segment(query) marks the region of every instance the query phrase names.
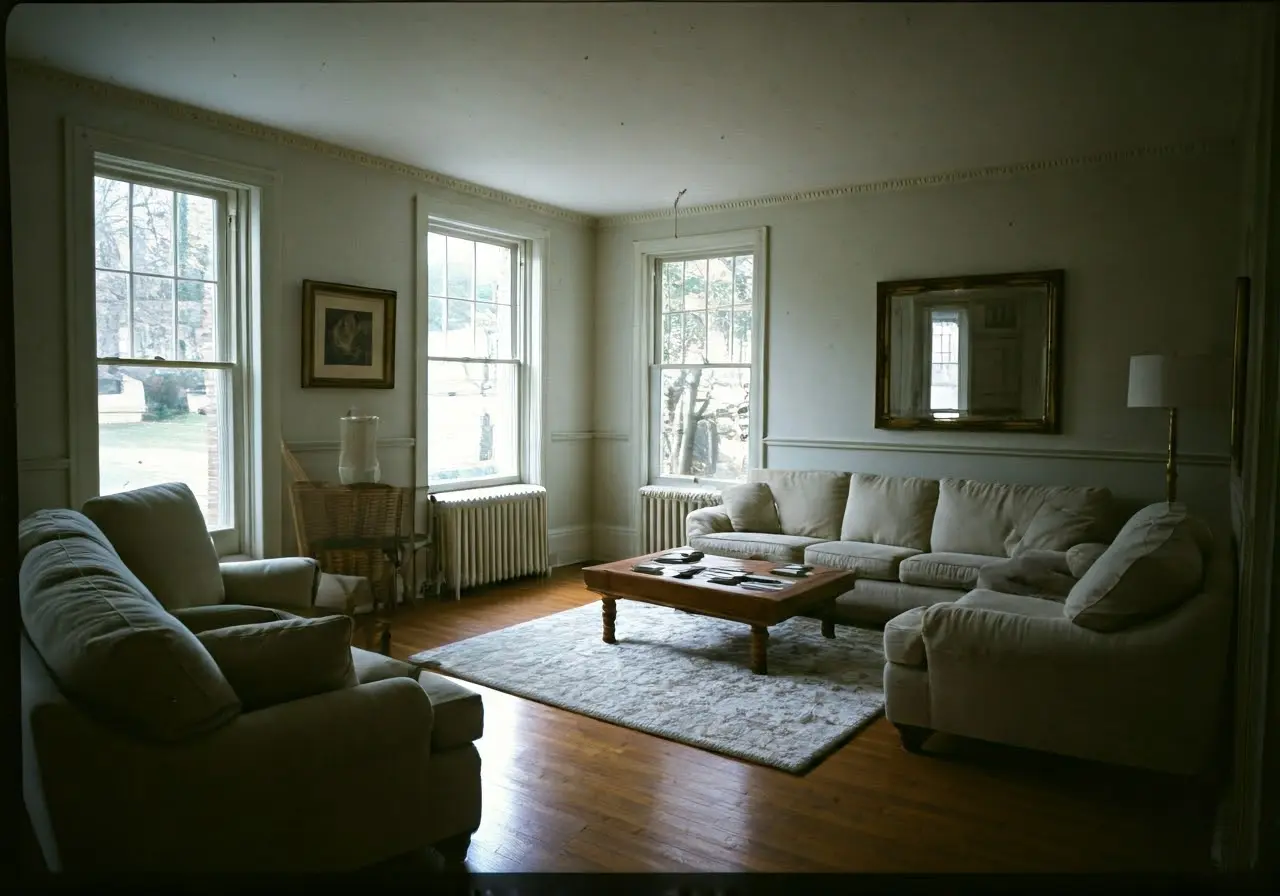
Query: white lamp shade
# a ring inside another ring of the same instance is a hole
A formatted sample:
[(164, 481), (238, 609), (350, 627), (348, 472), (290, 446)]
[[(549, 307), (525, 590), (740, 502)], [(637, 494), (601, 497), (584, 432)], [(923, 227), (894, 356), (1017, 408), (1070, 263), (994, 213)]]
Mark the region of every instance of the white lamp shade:
[(1151, 354), (1130, 357), (1128, 407), (1180, 408), (1213, 406), (1226, 398), (1220, 389), (1220, 372), (1213, 356), (1207, 355), (1168, 355)]

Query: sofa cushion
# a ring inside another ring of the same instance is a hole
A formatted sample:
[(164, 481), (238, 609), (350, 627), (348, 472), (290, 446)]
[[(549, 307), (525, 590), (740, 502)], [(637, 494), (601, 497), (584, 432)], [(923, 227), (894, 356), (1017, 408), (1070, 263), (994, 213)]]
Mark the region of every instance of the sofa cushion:
[(1101, 488), (1061, 492), (1049, 496), (1036, 511), (1020, 535), (1015, 528), (1013, 535), (1019, 536), (1009, 553), (1013, 558), (1029, 550), (1065, 551), (1076, 545), (1095, 540), (1102, 536), (1106, 520), (1110, 510), (1109, 492)]
[(902, 665), (922, 667), (926, 665), (925, 645), (922, 633), (922, 624), (925, 608), (918, 607), (906, 611), (885, 623), (884, 634), (884, 650), (886, 659), (890, 662)]
[(1017, 595), (976, 588), (955, 602), (956, 607), (966, 607), (1040, 618), (1061, 618), (1065, 613), (1061, 602), (1024, 595)]
[(201, 632), (197, 637), (212, 656), (238, 696), (246, 712), (356, 685), (357, 681), (351, 657), (352, 619), (337, 615), (317, 618), (296, 618), (223, 627)]
[(713, 533), (690, 538), (690, 547), (710, 555), (718, 555), (743, 559), (758, 559), (781, 563), (803, 562), (805, 548), (823, 541), (824, 539), (785, 535), (774, 535), (744, 532), (740, 533)]
[(850, 474), (845, 472), (756, 469), (750, 472), (749, 481), (768, 483), (776, 505), (782, 533), (789, 536), (808, 537), (823, 540), (838, 540), (849, 492)]
[[(88, 711), (140, 737), (177, 742), (215, 730), (235, 718), (241, 709), (237, 695), (199, 639), (165, 609), (124, 565), (103, 537), (72, 536), (48, 539), (28, 552), (19, 575), (19, 602), (23, 627), (61, 689)], [(19, 525), (20, 538), (34, 539), (36, 530), (47, 532), (61, 524), (46, 511), (40, 511)], [(59, 511), (64, 523), (83, 528), (88, 519), (76, 520)]]
[(912, 477), (897, 477), (858, 473), (852, 476), (840, 536), (841, 541), (865, 542), (906, 547), (921, 551), (929, 551), (933, 517), (938, 501), (939, 485), (937, 480)]
[(185, 625), (192, 633), (197, 634), (219, 628), (265, 622), (272, 622), (296, 617), (284, 611), (263, 607), (233, 604), (216, 605), (184, 608), (172, 611), (172, 615)]
[(920, 553), (903, 560), (899, 568), (899, 579), (902, 583), (969, 590), (975, 586), (981, 568), (988, 564), (1000, 561), (1004, 557), (952, 552)]
[(479, 694), (445, 677), (431, 672), (424, 671), (418, 674), (418, 681), (430, 699), (434, 714), (431, 741), (432, 751), (442, 751), (462, 747), (479, 739), (483, 733), (483, 704)]
[(1070, 574), (1077, 579), (1082, 578), (1107, 549), (1108, 544), (1091, 542), (1074, 546), (1066, 552), (1066, 558)]
[(218, 604), (224, 602), (224, 587), (216, 553), (203, 514), (193, 493), (185, 483), (167, 483), (90, 499), (83, 506), (83, 513), (102, 530), (126, 565), (166, 609)]
[(738, 532), (753, 532), (769, 534), (781, 534), (781, 526), (771, 490), (767, 483), (759, 482), (748, 482), (725, 488), (722, 494), (723, 505), (730, 519), (733, 529)]
[(913, 548), (854, 541), (823, 542), (804, 549), (804, 563), (853, 570), (863, 577), (897, 582), (899, 565), (903, 559), (921, 553)]
[(956, 590), (891, 582), (858, 577), (852, 589), (839, 596), (834, 603), (826, 606), (816, 616), (843, 624), (867, 628), (881, 628), (892, 618), (914, 607), (926, 607), (937, 603), (954, 601), (961, 593)]
[(1204, 570), (1204, 554), (1211, 544), (1211, 535), (1203, 522), (1188, 513), (1184, 504), (1159, 502), (1137, 512), (1124, 526), (1113, 542), (1072, 589), (1066, 601), (1066, 615), (1077, 624), (1096, 631), (1118, 631), (1173, 609), (1195, 594), (1200, 586)]
[(1058, 486), (1031, 486), (944, 478), (940, 483), (938, 504), (930, 537), (931, 549), (936, 552), (963, 553), (1007, 557), (1018, 543), (1041, 505), (1052, 496), (1068, 504), (1090, 507), (1109, 504), (1109, 493), (1104, 489)]
[(43, 544), (65, 538), (86, 539), (95, 543), (111, 555), (118, 556), (115, 549), (102, 531), (82, 513), (69, 509), (56, 508), (40, 510), (24, 518), (19, 525), (18, 550), (18, 563), (20, 568), (29, 552)]

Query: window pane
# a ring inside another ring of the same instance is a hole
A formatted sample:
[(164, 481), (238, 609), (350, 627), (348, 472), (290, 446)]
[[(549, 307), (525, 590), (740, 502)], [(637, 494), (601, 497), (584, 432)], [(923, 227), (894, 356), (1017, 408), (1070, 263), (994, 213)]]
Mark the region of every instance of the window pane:
[(706, 363), (706, 311), (685, 312), (685, 346), (684, 363)]
[(686, 310), (693, 309), (701, 309), (706, 307), (707, 259), (686, 261), (685, 265), (684, 276), (684, 306)]
[(754, 256), (750, 255), (734, 257), (734, 284), (735, 304), (748, 305), (752, 304), (753, 298)]
[(676, 262), (665, 262), (661, 264), (661, 309), (663, 312), (682, 311), (683, 307), (684, 262)]
[(708, 312), (710, 331), (708, 335), (707, 360), (711, 363), (734, 363), (738, 360), (734, 355), (734, 346), (732, 324), (732, 313), (728, 310), (718, 310)]
[(475, 307), (475, 336), (477, 357), (496, 358), (510, 358), (512, 354), (511, 345), (511, 337), (512, 321), (511, 306), (478, 302)]
[(683, 363), (685, 339), (683, 313), (677, 313), (662, 314), (662, 329), (660, 359), (660, 363), (667, 363), (676, 364)]
[(512, 253), (510, 248), (481, 242), (476, 242), (476, 301), (511, 303), (510, 290)]
[(215, 322), (217, 295), (217, 284), (179, 280), (176, 285), (177, 319), (177, 360), (213, 361), (218, 360), (215, 342)]
[(497, 364), (433, 361), (428, 364), (427, 400), (428, 428), (428, 484), (439, 484), (489, 477), (518, 475), (518, 419), (516, 395), (517, 367), (513, 364)]
[(475, 244), (471, 241), (449, 236), (446, 240), (447, 278), (447, 297), (473, 299), (474, 261)]
[(176, 256), (179, 276), (205, 280), (216, 280), (216, 204), (212, 198), (182, 193), (178, 193), (176, 199), (177, 220), (175, 229), (177, 242)]
[(233, 512), (221, 495), (224, 480), (231, 475), (230, 459), (222, 456), (223, 433), (219, 424), (224, 417), (218, 395), (226, 395), (227, 372), (221, 371), (159, 369), (98, 365), (99, 492), (104, 495), (167, 482), (184, 482), (193, 490), (210, 528), (229, 527)]
[(428, 292), (431, 295), (441, 296), (445, 295), (445, 237), (437, 233), (428, 233), (427, 240)]
[(128, 274), (96, 272), (97, 357), (122, 357), (131, 355), (129, 329)]
[(660, 473), (665, 476), (693, 476), (734, 480), (745, 478), (748, 460), (748, 432), (750, 389), (750, 371), (745, 369), (720, 369), (712, 367), (684, 370), (662, 370), (660, 380)]
[(733, 303), (733, 258), (712, 258), (708, 264), (708, 288), (707, 307), (713, 309), (729, 307)]
[(95, 263), (97, 267), (128, 271), (130, 262), (129, 213), (129, 184), (125, 182), (94, 176), (95, 211)]
[(132, 271), (140, 273), (152, 273), (173, 276), (174, 272), (173, 207), (174, 195), (172, 191), (141, 185), (134, 185), (132, 205), (133, 212), (132, 229)]
[(473, 323), (473, 314), (474, 304), (468, 301), (450, 299), (447, 303), (447, 333), (445, 354), (463, 357), (474, 356)]
[(131, 356), (137, 358), (175, 360), (174, 345), (174, 281), (166, 278), (133, 276), (133, 347)]
[(752, 312), (750, 308), (735, 307), (732, 316), (732, 329), (734, 360), (740, 363), (752, 363)]

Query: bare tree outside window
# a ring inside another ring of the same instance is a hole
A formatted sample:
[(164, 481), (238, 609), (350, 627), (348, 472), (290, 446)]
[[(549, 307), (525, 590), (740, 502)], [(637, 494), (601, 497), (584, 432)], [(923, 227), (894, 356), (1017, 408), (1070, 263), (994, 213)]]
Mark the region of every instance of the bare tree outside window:
[(518, 446), (520, 420), (518, 398), (520, 362), (516, 348), (517, 276), (520, 254), (518, 244), (486, 240), (433, 228), (427, 236), (428, 350), (427, 378), (428, 484), (434, 486), (513, 479), (519, 476)]
[(99, 493), (108, 494), (160, 482), (181, 481), (190, 486), (200, 502), (210, 529), (231, 526), (231, 509), (223, 497), (229, 474), (223, 444), (226, 434), (223, 408), (230, 391), (233, 363), (220, 333), (219, 305), (223, 283), (219, 266), (219, 223), (223, 216), (216, 198), (101, 174), (93, 180), (96, 296), (96, 341), (98, 369)]
[(655, 282), (658, 324), (655, 335), (658, 341), (659, 441), (660, 475), (734, 480), (744, 478), (747, 472), (753, 324), (754, 255), (740, 254), (705, 258), (656, 261)]

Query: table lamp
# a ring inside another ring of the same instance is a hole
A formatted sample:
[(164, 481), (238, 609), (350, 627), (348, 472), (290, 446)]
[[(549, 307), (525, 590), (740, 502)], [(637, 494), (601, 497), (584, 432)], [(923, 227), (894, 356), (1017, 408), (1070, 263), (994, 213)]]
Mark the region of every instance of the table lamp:
[(1217, 373), (1213, 357), (1209, 355), (1171, 355), (1149, 354), (1130, 357), (1128, 389), (1128, 407), (1133, 408), (1160, 408), (1168, 410), (1168, 440), (1166, 470), (1166, 500), (1173, 503), (1176, 499), (1177, 471), (1177, 415), (1180, 408), (1212, 406)]

